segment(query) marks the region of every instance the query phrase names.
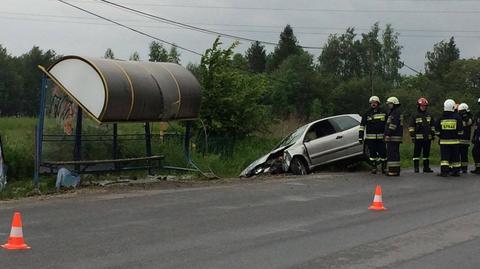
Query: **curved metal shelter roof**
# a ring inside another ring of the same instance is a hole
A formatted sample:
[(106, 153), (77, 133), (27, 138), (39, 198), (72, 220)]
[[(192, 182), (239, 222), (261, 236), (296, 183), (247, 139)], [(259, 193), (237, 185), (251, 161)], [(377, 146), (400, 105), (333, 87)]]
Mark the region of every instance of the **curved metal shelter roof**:
[(199, 113), (201, 101), (201, 87), (196, 78), (186, 69), (178, 64), (168, 63), (129, 61), (114, 60), (99, 58), (91, 58), (76, 56), (65, 56), (50, 66), (47, 70), (40, 68), (85, 111), (100, 123), (108, 122), (139, 121), (163, 121), (189, 119), (197, 118)]

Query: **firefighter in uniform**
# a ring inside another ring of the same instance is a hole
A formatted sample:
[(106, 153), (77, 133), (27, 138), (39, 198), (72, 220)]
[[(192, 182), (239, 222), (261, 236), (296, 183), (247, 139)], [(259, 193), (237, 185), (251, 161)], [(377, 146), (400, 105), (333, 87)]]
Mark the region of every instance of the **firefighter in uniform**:
[(409, 131), (412, 141), (414, 144), (414, 152), (413, 156), (414, 170), (415, 173), (419, 173), (420, 157), (423, 151), (423, 173), (430, 173), (434, 171), (430, 169), (429, 158), (431, 146), (431, 142), (434, 138), (435, 134), (435, 129), (434, 120), (430, 113), (427, 111), (428, 101), (424, 98), (420, 98), (417, 102), (418, 109), (416, 113), (411, 117), (409, 127)]
[(399, 147), (402, 142), (403, 132), (403, 116), (400, 110), (400, 103), (397, 97), (393, 97), (388, 98), (386, 103), (388, 107), (387, 121), (385, 128), (384, 139), (386, 143), (387, 153), (387, 162), (388, 176), (400, 176), (400, 152)]
[[(474, 118), (475, 122), (474, 132), (473, 134), (472, 141), (473, 145), (472, 154), (475, 164), (475, 169), (471, 171), (472, 173), (476, 174), (480, 174), (480, 111), (476, 113)], [(480, 97), (478, 100), (478, 104), (480, 105)]]
[(458, 107), (458, 112), (462, 119), (463, 133), (460, 138), (460, 155), (461, 169), (462, 173), (467, 173), (468, 167), (468, 157), (469, 151), (468, 151), (470, 144), (471, 137), (471, 133), (473, 122), (472, 116), (470, 112), (469, 106), (465, 103), (461, 103)]
[(455, 102), (451, 99), (449, 99), (444, 102), (444, 114), (436, 121), (436, 133), (439, 137), (440, 150), (441, 156), (441, 171), (440, 176), (445, 177), (449, 175), (459, 177), (460, 166), (461, 168), (459, 149), (460, 137), (463, 133), (462, 120), (458, 113), (455, 113)]
[(386, 119), (386, 115), (384, 110), (380, 108), (380, 99), (376, 95), (369, 98), (370, 109), (363, 115), (359, 130), (359, 142), (362, 143), (365, 141), (365, 145), (368, 149), (368, 153), (369, 163), (373, 166), (372, 173), (376, 175), (378, 165), (381, 165), (382, 172), (385, 172), (386, 150), (384, 140), (384, 132)]

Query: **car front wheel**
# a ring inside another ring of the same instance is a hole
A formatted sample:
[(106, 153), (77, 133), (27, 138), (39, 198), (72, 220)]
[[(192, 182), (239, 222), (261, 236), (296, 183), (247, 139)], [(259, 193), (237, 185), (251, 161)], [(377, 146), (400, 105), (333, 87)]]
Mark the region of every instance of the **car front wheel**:
[(293, 174), (298, 175), (304, 175), (308, 174), (308, 170), (307, 166), (304, 161), (300, 158), (298, 157), (294, 157), (291, 162), (290, 167), (291, 170)]

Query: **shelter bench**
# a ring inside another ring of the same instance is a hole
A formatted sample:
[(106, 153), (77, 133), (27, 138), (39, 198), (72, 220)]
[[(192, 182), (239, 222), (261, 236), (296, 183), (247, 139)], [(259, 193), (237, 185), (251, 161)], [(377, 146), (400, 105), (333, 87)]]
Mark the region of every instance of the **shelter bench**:
[[(164, 155), (157, 155), (155, 156), (143, 157), (106, 160), (91, 160), (69, 161), (45, 161), (41, 163), (41, 167), (47, 169), (41, 172), (45, 174), (55, 174), (59, 168), (64, 167), (70, 168), (77, 173), (82, 174), (92, 174), (108, 172), (113, 172), (130, 170), (153, 169), (159, 169), (163, 168)], [(137, 166), (128, 166), (128, 165), (136, 162)]]

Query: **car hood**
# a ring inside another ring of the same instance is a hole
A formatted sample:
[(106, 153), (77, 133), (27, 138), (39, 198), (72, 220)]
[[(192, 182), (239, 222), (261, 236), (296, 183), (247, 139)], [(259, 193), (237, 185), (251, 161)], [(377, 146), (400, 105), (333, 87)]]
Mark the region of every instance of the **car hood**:
[(295, 143), (291, 143), (291, 144), (277, 148), (253, 162), (246, 168), (244, 169), (240, 175), (240, 177), (248, 177), (252, 175), (254, 170), (259, 166), (260, 166), (264, 164), (269, 160), (270, 156), (271, 156), (292, 146)]

